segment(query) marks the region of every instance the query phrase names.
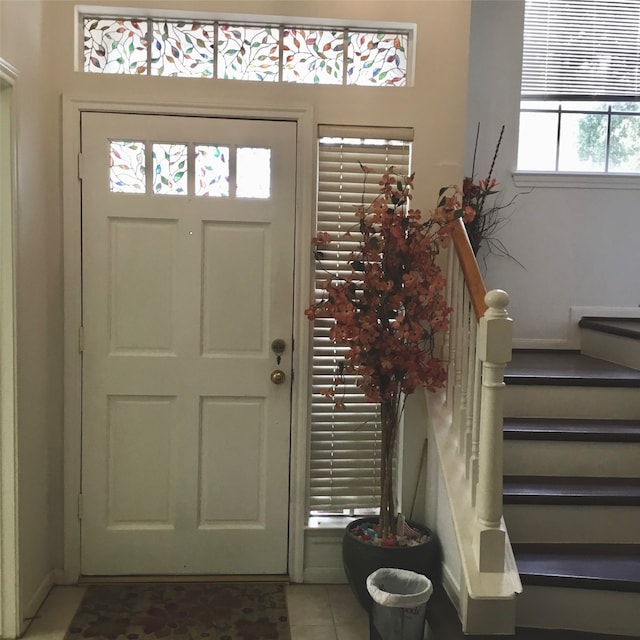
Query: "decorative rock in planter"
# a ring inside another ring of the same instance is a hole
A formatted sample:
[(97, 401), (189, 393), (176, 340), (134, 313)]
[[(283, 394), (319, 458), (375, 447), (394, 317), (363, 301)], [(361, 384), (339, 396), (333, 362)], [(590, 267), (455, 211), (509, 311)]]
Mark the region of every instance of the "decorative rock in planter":
[(426, 541), (414, 546), (389, 546), (375, 545), (361, 540), (351, 532), (366, 523), (377, 523), (378, 518), (373, 516), (356, 520), (348, 525), (343, 536), (342, 551), (344, 569), (353, 592), (367, 613), (371, 612), (373, 602), (367, 590), (366, 581), (367, 577), (376, 570), (382, 568), (394, 568), (410, 570), (424, 575), (433, 581), (438, 578), (440, 553), (437, 538), (429, 529), (412, 521), (406, 521), (410, 527), (427, 537)]

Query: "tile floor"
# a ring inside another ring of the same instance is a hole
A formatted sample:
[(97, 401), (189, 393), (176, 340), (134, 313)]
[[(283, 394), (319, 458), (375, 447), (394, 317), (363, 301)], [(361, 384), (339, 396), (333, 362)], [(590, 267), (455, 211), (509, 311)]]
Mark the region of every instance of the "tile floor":
[[(292, 640), (369, 640), (367, 615), (357, 602), (347, 585), (288, 585), (287, 594)], [(34, 620), (23, 637), (28, 640), (63, 640), (67, 628), (83, 596), (84, 587), (79, 586), (65, 587), (54, 587)]]
[(292, 640), (369, 640), (368, 616), (358, 603), (347, 585), (288, 585), (287, 596)]

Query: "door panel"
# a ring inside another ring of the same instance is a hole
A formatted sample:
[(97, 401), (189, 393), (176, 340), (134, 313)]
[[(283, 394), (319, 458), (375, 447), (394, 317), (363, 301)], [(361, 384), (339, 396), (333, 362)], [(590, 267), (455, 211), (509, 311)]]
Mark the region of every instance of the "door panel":
[(293, 238), (294, 234), (296, 124), (212, 118), (86, 113), (82, 116), (83, 359), (82, 572), (86, 574), (202, 574), (287, 573), (289, 487), (290, 382), (277, 386), (269, 380), (277, 359), (270, 346), (273, 339), (282, 337), (288, 345), (279, 367), (290, 374), (293, 296)]

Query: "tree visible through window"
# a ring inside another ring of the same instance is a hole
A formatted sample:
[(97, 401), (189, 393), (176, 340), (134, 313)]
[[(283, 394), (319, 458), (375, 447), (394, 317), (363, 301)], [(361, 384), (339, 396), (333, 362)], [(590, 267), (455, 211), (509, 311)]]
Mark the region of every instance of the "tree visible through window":
[[(599, 165), (603, 165), (608, 158), (609, 167), (618, 167), (629, 172), (640, 173), (640, 116), (640, 102), (626, 102), (610, 106), (605, 103), (598, 105), (603, 114), (591, 113), (584, 116), (580, 121), (578, 136), (578, 153), (581, 160)], [(609, 109), (612, 113), (609, 118)]]

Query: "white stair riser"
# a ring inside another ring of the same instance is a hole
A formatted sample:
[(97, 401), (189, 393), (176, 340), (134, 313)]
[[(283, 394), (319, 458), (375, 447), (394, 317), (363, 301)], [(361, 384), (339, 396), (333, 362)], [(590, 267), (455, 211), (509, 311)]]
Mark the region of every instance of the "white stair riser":
[(505, 475), (582, 476), (636, 477), (640, 476), (640, 442), (573, 442), (504, 440), (504, 471)]
[(504, 400), (504, 415), (515, 417), (592, 418), (617, 419), (640, 419), (640, 388), (583, 387), (532, 385), (507, 385)]
[(510, 539), (514, 543), (600, 543), (637, 544), (640, 527), (640, 507), (631, 506), (565, 505), (504, 504), (504, 517)]
[(629, 593), (583, 589), (524, 585), (523, 593), (518, 597), (517, 614), (517, 626), (553, 629), (567, 629), (597, 633), (626, 635), (637, 638), (640, 633), (640, 593)]
[(586, 355), (597, 358), (606, 360), (636, 369), (640, 369), (640, 340), (622, 336), (586, 329), (582, 329), (581, 334), (581, 352)]

